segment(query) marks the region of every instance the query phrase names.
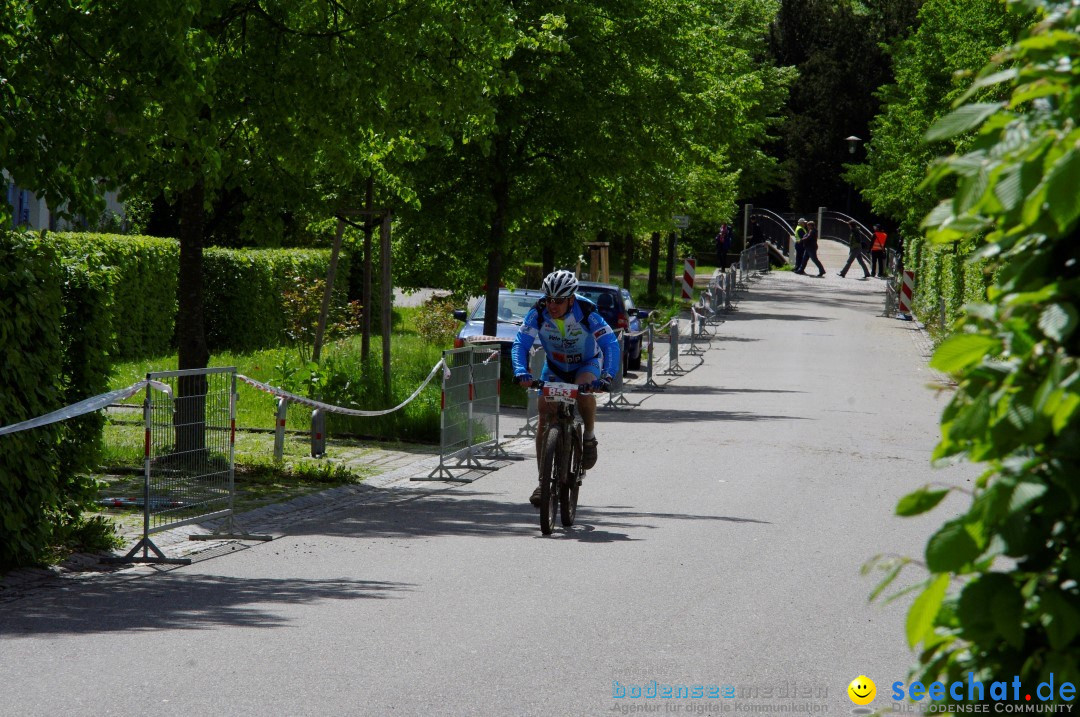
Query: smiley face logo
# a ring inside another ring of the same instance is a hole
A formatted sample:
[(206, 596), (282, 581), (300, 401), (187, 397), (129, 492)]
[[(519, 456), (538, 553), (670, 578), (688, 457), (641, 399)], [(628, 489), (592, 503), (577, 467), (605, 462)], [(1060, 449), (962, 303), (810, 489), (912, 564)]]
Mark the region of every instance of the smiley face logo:
[(860, 675), (849, 684), (847, 692), (851, 701), (857, 705), (863, 706), (868, 704), (873, 701), (876, 695), (876, 686), (874, 682), (864, 675)]

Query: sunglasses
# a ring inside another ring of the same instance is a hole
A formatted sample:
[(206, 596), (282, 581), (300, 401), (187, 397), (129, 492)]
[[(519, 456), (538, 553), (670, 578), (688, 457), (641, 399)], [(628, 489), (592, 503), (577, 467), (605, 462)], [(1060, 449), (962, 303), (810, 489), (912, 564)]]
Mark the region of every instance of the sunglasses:
[(564, 304), (569, 301), (569, 297), (563, 297), (559, 298), (551, 297), (547, 297), (547, 304), (560, 305)]

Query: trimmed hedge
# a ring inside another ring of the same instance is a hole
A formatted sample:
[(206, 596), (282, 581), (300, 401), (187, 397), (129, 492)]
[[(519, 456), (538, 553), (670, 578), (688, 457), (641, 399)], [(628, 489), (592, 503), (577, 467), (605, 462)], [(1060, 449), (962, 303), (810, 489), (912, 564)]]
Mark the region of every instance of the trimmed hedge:
[[(11, 297), (0, 302), (0, 415), (6, 425), (37, 417), (108, 390), (109, 378), (114, 274), (111, 268), (98, 266), (95, 255), (85, 253), (80, 259), (61, 256), (62, 247), (50, 239), (27, 233), (0, 232), (0, 296)], [(96, 500), (96, 483), (84, 473), (95, 464), (100, 453), (104, 416), (96, 413), (0, 437), (0, 569), (43, 562), (53, 545), (69, 542), (85, 525), (81, 514)]]
[(963, 307), (972, 302), (985, 300), (992, 277), (987, 274), (985, 262), (968, 262), (974, 246), (970, 243), (951, 245), (937, 245), (920, 235), (905, 241), (904, 267), (915, 272), (914, 307), (917, 315), (928, 325), (943, 329), (940, 320), (940, 301), (944, 297), (946, 321), (949, 325), (963, 314)]
[[(211, 351), (225, 349), (241, 352), (277, 346), (286, 341), (287, 316), (282, 297), (285, 289), (296, 286), (298, 281), (325, 280), (330, 256), (328, 250), (294, 249), (232, 250), (211, 248), (204, 251), (204, 308), (207, 341)], [(347, 304), (349, 265), (348, 252), (342, 252), (339, 258), (333, 301), (340, 305)]]
[[(110, 273), (110, 328), (99, 322), (95, 326), (114, 337), (108, 352), (118, 361), (164, 356), (174, 352), (179, 258), (179, 244), (175, 239), (83, 233), (55, 233), (47, 235), (67, 261)], [(284, 289), (296, 286), (298, 276), (303, 280), (325, 279), (330, 255), (328, 250), (296, 249), (232, 250), (208, 247), (204, 252), (204, 311), (206, 337), (210, 350), (250, 351), (280, 345), (286, 341), (285, 329), (288, 321), (282, 297)], [(341, 253), (334, 296), (335, 304), (343, 306), (347, 303), (350, 263), (348, 251)]]
[(177, 302), (177, 282), (179, 259), (179, 244), (175, 240), (141, 236), (106, 235), (86, 233), (49, 234), (66, 259), (78, 263), (83, 262), (90, 268), (110, 268), (113, 275), (111, 286), (112, 332), (115, 336), (115, 344), (111, 352), (115, 360), (127, 360), (167, 355), (173, 351)]
[[(20, 422), (58, 409), (62, 403), (61, 371), (62, 367), (61, 321), (63, 309), (61, 295), (63, 276), (56, 247), (29, 234), (0, 231), (0, 416), (5, 424)], [(36, 562), (49, 546), (52, 535), (52, 517), (60, 510), (61, 500), (57, 446), (62, 428), (55, 424), (0, 437), (0, 570)]]
[[(108, 391), (111, 362), (112, 337), (115, 273), (111, 267), (103, 268), (69, 258), (61, 258), (64, 283), (61, 291), (64, 310), (61, 322), (63, 359), (61, 378), (64, 404), (71, 404)], [(102, 450), (105, 417), (102, 411), (64, 421), (59, 453), (62, 495), (79, 505), (91, 503), (97, 497), (95, 482), (79, 474), (97, 464)], [(77, 512), (70, 516), (76, 519)]]

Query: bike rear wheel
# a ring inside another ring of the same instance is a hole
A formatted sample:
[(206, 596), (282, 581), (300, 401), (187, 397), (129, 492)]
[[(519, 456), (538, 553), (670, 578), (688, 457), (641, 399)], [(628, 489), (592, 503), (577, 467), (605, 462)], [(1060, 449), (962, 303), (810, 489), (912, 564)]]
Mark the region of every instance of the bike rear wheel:
[(556, 424), (550, 426), (547, 430), (544, 447), (544, 455), (541, 464), (541, 479), (540, 484), (541, 490), (540, 519), (541, 531), (543, 535), (550, 535), (553, 530), (555, 520), (557, 495), (556, 486), (561, 474), (562, 454), (561, 445), (562, 433), (561, 426)]
[(581, 443), (580, 434), (571, 434), (572, 449), (567, 472), (565, 477), (561, 476), (559, 495), (562, 525), (568, 527), (574, 524), (579, 491), (578, 477), (581, 469)]

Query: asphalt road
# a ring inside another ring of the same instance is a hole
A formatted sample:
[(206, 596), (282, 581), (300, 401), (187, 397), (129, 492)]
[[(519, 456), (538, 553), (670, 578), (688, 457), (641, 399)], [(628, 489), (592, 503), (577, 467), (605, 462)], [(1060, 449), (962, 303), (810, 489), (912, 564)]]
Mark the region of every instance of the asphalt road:
[[(920, 556), (928, 536), (959, 501), (916, 520), (892, 515), (898, 497), (929, 481), (962, 485), (978, 473), (969, 465), (934, 471), (927, 463), (948, 393), (934, 392), (919, 337), (910, 324), (880, 317), (883, 282), (772, 274), (755, 283), (702, 357), (680, 360), (689, 371), (659, 393), (631, 395), (638, 407), (601, 415), (599, 462), (582, 487), (579, 525), (544, 539), (526, 499), (536, 480), (533, 460), (513, 464), (465, 486), (402, 483), (374, 502), (340, 505), (326, 515), (292, 526), (282, 538), (182, 568), (134, 571), (0, 604), (0, 715), (478, 715), (592, 715), (646, 710), (689, 714), (786, 710), (805, 714), (850, 713), (847, 684), (862, 673), (878, 683), (877, 709), (888, 708), (888, 685), (905, 677), (914, 659), (904, 640), (906, 601), (868, 603), (877, 578), (860, 576), (860, 565), (879, 552)], [(701, 698), (646, 696), (666, 686), (701, 686)], [(835, 272), (835, 252), (823, 251), (823, 261)]]

